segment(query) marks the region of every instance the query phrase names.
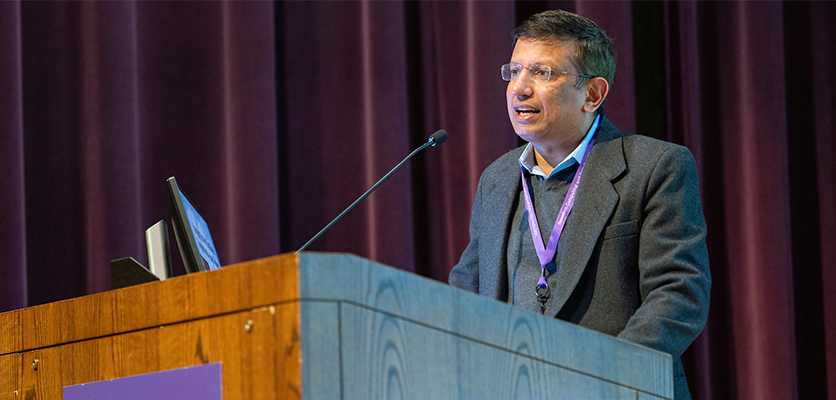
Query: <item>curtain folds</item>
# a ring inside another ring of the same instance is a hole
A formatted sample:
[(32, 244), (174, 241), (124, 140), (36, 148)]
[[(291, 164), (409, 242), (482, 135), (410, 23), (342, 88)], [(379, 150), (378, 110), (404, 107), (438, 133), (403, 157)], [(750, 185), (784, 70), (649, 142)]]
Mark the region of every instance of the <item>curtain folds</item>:
[(0, 33), (0, 77), (0, 172), (0, 214), (0, 311), (25, 307), (28, 303), (26, 240), (24, 158), (23, 109), (21, 79), (21, 51), (20, 4), (16, 2), (2, 2), (0, 6), (0, 25), (3, 29)]
[[(109, 260), (130, 256), (146, 264), (144, 229), (171, 216), (165, 179), (173, 175), (205, 215), (223, 265), (295, 250), (437, 129), (449, 131), (449, 142), (418, 155), (309, 249), (349, 252), (443, 281), (468, 241), (469, 213), (480, 172), (497, 157), (521, 144), (509, 125), (498, 67), (508, 61), (512, 28), (533, 13), (559, 7), (592, 18), (616, 39), (619, 67), (607, 104), (607, 115), (622, 129), (687, 145), (698, 162), (713, 281), (708, 327), (683, 357), (694, 399), (836, 398), (836, 96), (835, 5), (828, 2), (677, 2), (569, 1), (289, 2), (233, 1), (201, 2), (34, 2), (0, 1), (0, 238), (0, 310), (11, 310), (109, 289)], [(184, 272), (174, 247), (176, 273)]]

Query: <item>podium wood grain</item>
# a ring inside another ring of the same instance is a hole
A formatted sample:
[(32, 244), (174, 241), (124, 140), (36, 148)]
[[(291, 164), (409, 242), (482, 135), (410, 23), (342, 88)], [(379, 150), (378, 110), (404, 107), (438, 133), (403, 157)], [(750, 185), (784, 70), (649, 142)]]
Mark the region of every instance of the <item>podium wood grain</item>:
[(241, 265), (235, 265), (205, 274), (194, 274), (73, 299), (15, 311), (20, 313), (20, 323), (22, 331), (22, 344), (18, 347), (13, 340), (4, 341), (0, 347), (21, 351), (91, 338), (127, 332), (140, 329), (185, 321), (298, 299), (298, 282), (295, 256), (289, 255), (284, 257), (273, 257), (254, 261)]
[[(61, 399), (64, 386), (217, 362), (222, 362), (223, 390), (224, 398), (257, 399), (272, 398), (277, 391), (276, 385), (287, 378), (278, 365), (284, 360), (275, 344), (274, 307), (259, 310), (207, 318), (185, 323), (170, 325), (42, 349), (24, 353), (25, 360), (39, 358), (39, 370), (24, 369), (22, 386), (26, 393), (33, 393), (37, 399)], [(251, 331), (246, 333), (245, 326), (248, 320), (253, 321)]]
[[(253, 261), (245, 265), (231, 266), (212, 273), (195, 274), (0, 314), (0, 346), (1, 356), (0, 399), (60, 399), (65, 386), (222, 361), (224, 399), (252, 399), (301, 398), (301, 389), (298, 279), (295, 257), (285, 256)], [(33, 359), (38, 359), (38, 370), (29, 367)], [(248, 321), (252, 321), (250, 332), (245, 329)]]
[(18, 354), (10, 354), (8, 355), (0, 356), (0, 400), (14, 400), (18, 399), (18, 388), (19, 390), (18, 380), (21, 368), (21, 356)]

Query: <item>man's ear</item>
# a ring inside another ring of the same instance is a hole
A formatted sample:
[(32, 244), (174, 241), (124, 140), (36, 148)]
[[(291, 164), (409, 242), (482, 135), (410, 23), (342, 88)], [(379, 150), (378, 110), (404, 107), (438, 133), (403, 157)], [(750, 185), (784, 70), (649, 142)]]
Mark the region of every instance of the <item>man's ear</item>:
[(586, 95), (586, 100), (583, 106), (583, 111), (589, 113), (593, 113), (599, 108), (606, 98), (609, 88), (608, 82), (603, 77), (596, 77), (589, 80), (583, 87)]

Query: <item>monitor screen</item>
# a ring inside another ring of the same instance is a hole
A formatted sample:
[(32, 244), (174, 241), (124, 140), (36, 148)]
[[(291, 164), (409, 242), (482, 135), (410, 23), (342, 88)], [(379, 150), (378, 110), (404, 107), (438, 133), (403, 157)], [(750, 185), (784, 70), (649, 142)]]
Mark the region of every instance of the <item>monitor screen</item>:
[(221, 267), (215, 247), (207, 224), (188, 199), (181, 189), (179, 192), (185, 209), (186, 215), (197, 245), (199, 253), (202, 259), (203, 263), (207, 270), (215, 270)]
[(170, 177), (168, 181), (172, 207), (172, 223), (183, 262), (187, 272), (192, 272), (214, 270), (221, 268), (218, 256), (207, 223), (193, 204), (179, 187), (174, 177)]

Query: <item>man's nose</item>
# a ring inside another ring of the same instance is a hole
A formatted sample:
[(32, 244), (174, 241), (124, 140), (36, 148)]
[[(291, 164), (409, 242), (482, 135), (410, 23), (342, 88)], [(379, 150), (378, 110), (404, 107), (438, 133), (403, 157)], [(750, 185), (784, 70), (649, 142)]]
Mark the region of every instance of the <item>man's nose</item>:
[(513, 95), (520, 98), (526, 98), (530, 97), (533, 93), (533, 83), (530, 77), (529, 70), (524, 67), (514, 81), (509, 82), (511, 93)]

